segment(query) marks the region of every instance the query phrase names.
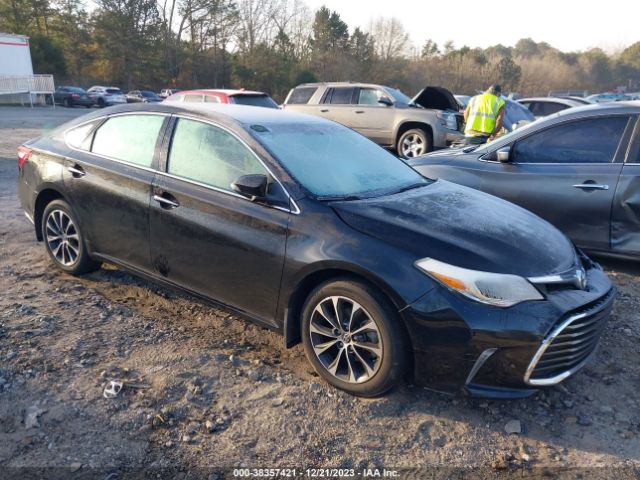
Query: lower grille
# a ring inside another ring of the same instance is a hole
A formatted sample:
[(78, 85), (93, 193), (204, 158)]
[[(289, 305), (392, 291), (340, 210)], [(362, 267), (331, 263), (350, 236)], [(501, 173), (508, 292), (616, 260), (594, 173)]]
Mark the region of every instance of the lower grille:
[(615, 292), (612, 290), (605, 296), (582, 309), (571, 313), (569, 317), (559, 323), (545, 339), (531, 361), (525, 377), (525, 382), (531, 385), (550, 385), (558, 383), (581, 368), (595, 349), (601, 334), (606, 324)]

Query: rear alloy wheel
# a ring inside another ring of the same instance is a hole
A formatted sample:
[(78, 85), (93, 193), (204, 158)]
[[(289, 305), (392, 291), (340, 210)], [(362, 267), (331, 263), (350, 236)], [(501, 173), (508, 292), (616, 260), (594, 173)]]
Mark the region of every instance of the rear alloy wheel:
[(404, 373), (406, 362), (403, 336), (398, 324), (399, 320), (384, 298), (358, 282), (344, 280), (324, 284), (313, 292), (305, 304), (303, 311), (303, 341), (306, 355), (318, 374), (331, 384), (352, 394), (369, 397), (381, 395), (394, 386)]
[(45, 209), (42, 219), (42, 229), (45, 246), (49, 255), (58, 268), (66, 272), (77, 275), (96, 270), (100, 267), (100, 263), (94, 261), (88, 256), (80, 229), (68, 204), (62, 200), (53, 200)]
[(432, 150), (432, 143), (430, 134), (420, 129), (410, 129), (402, 134), (399, 139), (397, 145), (397, 152), (400, 157), (406, 159), (413, 158), (429, 152)]

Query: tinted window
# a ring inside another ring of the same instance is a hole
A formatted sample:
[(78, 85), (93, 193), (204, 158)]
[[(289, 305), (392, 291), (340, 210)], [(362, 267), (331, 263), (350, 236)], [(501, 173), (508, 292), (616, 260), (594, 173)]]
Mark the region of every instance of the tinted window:
[(145, 167), (151, 166), (159, 133), (165, 117), (158, 115), (127, 115), (110, 118), (97, 130), (93, 140), (92, 152)]
[(547, 129), (515, 143), (513, 154), (513, 161), (520, 163), (608, 163), (612, 161), (628, 121), (628, 116), (619, 116), (603, 118), (591, 119), (572, 122)]
[(313, 95), (317, 89), (317, 87), (298, 87), (293, 90), (287, 102), (289, 104), (307, 104), (310, 99)]
[(554, 102), (532, 102), (529, 106), (529, 110), (536, 116), (547, 116), (558, 112), (569, 107), (562, 104)]
[(331, 88), (325, 96), (323, 103), (338, 104), (351, 104), (354, 88), (350, 87), (338, 87), (334, 88)]
[(233, 136), (224, 130), (201, 122), (184, 119), (179, 119), (172, 138), (168, 168), (169, 173), (227, 190), (231, 190), (231, 184), (240, 176), (250, 174), (267, 174), (266, 170), (251, 151)]
[(313, 194), (319, 197), (373, 196), (399, 190), (408, 186), (427, 184), (426, 180), (402, 161), (363, 136), (341, 125), (328, 122), (280, 123), (250, 129), (250, 133), (267, 149), (272, 153), (297, 181)]
[(383, 106), (378, 101), (385, 96), (381, 91), (377, 89), (367, 88), (361, 88), (359, 92), (358, 101), (358, 105), (362, 105)]
[(272, 108), (278, 108), (278, 105), (267, 95), (236, 95), (231, 98), (233, 103), (254, 106)]
[(203, 100), (203, 95), (199, 94), (188, 94), (184, 96), (184, 102), (202, 102)]

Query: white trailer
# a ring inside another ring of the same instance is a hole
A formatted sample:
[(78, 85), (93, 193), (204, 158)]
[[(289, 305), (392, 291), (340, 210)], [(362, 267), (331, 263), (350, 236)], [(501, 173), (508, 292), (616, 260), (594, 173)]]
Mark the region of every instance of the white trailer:
[(35, 98), (50, 95), (53, 105), (54, 80), (52, 75), (34, 75), (28, 36), (0, 33), (0, 94), (10, 103), (17, 101), (24, 104), (24, 96), (28, 95), (28, 101), (32, 107)]
[(33, 71), (32, 62), (29, 45), (29, 37), (21, 35), (17, 35), (0, 33), (0, 76), (28, 76), (33, 75)]

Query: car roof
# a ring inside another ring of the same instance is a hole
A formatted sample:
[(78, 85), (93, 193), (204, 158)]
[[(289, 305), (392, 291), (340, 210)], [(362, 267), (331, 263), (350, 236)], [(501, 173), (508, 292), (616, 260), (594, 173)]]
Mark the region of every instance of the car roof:
[(224, 94), (228, 96), (249, 95), (268, 95), (264, 92), (247, 90), (237, 89), (195, 89), (193, 90), (185, 90), (178, 92), (181, 94), (196, 94), (219, 93)]
[(294, 88), (307, 87), (318, 87), (322, 86), (333, 87), (349, 87), (347, 86), (356, 87), (360, 87), (381, 88), (386, 86), (379, 84), (366, 83), (358, 82), (315, 82), (313, 83), (307, 83), (298, 85)]
[(528, 97), (516, 100), (520, 103), (529, 102), (557, 103), (558, 103), (573, 107), (585, 105), (585, 103), (581, 101), (575, 100), (570, 98), (556, 97)]

